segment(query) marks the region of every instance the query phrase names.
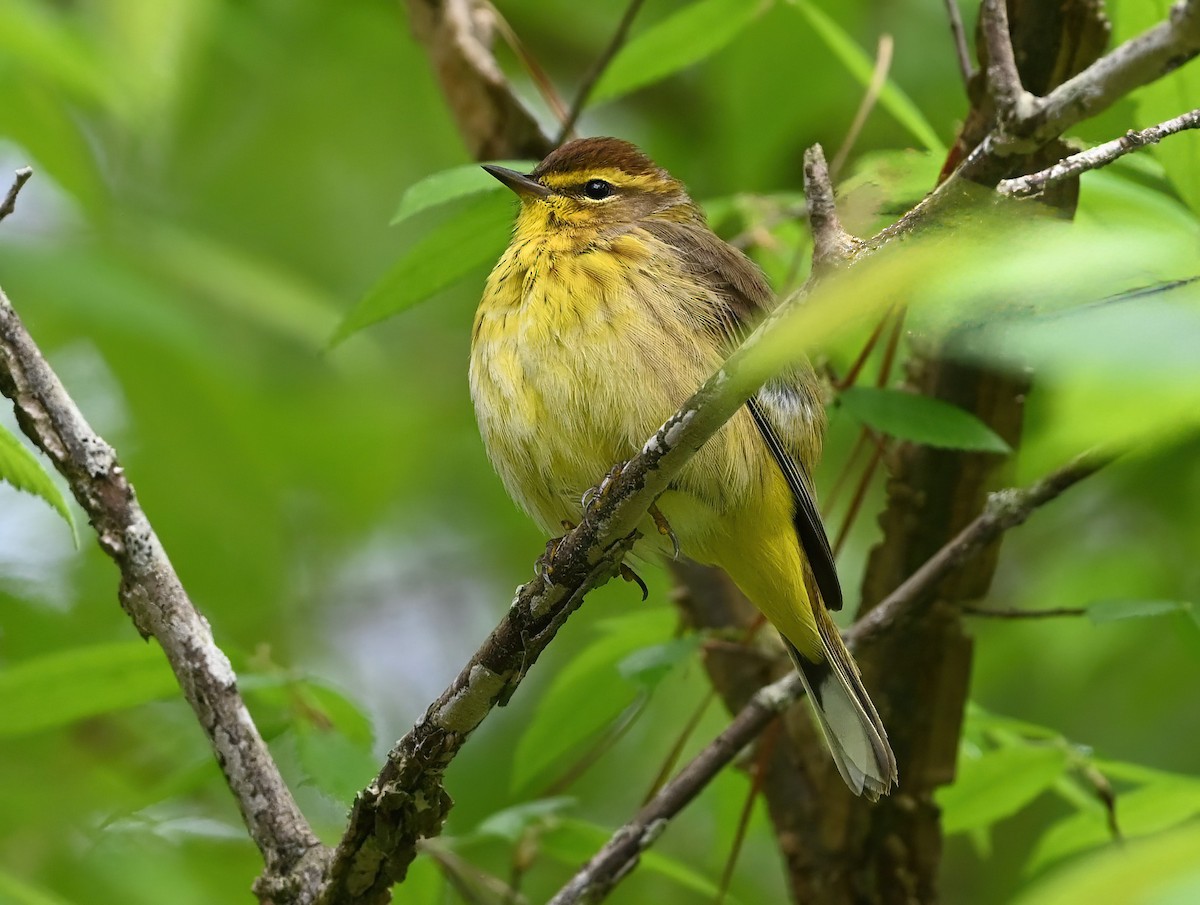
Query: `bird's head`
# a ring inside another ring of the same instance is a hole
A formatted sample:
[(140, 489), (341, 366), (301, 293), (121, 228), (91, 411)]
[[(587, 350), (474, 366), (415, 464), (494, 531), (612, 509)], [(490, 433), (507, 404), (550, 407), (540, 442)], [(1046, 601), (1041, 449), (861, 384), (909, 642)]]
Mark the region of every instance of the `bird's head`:
[(582, 236), (617, 235), (627, 232), (647, 217), (661, 216), (688, 220), (700, 214), (680, 182), (661, 168), (632, 143), (613, 138), (589, 138), (570, 141), (549, 154), (529, 175), (489, 164), (484, 169), (516, 193), (523, 202), (516, 233), (524, 236), (570, 232)]

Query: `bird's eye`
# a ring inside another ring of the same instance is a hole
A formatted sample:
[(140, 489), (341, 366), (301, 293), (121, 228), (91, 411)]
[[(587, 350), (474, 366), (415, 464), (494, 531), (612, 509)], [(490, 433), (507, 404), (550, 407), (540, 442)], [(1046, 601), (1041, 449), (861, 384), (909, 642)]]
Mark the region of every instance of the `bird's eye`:
[(604, 180), (598, 179), (591, 179), (584, 184), (584, 193), (589, 199), (596, 200), (601, 200), (610, 196), (613, 192), (613, 188), (612, 184)]

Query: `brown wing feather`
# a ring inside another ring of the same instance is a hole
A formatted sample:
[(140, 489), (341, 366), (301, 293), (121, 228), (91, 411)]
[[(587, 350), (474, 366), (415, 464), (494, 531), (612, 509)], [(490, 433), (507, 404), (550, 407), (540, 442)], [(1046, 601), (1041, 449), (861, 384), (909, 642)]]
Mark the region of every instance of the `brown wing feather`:
[[(824, 428), (824, 413), (811, 369), (804, 365), (770, 382), (747, 404), (760, 435), (787, 481), (794, 500), (793, 523), (825, 606), (836, 611), (842, 607), (842, 595), (833, 554), (816, 504), (809, 469), (819, 453), (820, 435)], [(713, 301), (719, 307), (711, 321), (720, 326), (727, 349), (742, 339), (774, 303), (774, 296), (762, 271), (741, 252), (719, 239), (709, 230), (697, 208), (697, 219), (684, 221), (648, 220), (642, 226), (652, 235), (676, 248), (689, 271), (714, 290)]]

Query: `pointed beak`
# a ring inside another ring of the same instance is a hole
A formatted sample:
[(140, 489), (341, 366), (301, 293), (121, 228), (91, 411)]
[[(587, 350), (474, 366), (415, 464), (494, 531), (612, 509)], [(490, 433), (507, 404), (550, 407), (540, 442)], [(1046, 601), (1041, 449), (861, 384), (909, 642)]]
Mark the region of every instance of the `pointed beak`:
[(528, 176), (504, 167), (493, 165), (482, 165), (483, 169), (514, 192), (523, 200), (538, 200), (546, 197), (551, 193), (548, 188)]

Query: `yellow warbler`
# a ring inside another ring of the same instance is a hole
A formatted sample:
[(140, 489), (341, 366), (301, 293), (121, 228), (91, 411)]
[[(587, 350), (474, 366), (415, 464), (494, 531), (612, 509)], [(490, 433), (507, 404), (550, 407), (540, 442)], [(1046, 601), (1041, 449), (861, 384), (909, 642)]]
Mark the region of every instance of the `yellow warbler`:
[[(610, 138), (590, 138), (565, 143), (528, 175), (492, 165), (484, 168), (519, 196), (521, 204), (511, 243), (488, 279), (473, 325), (470, 390), (487, 453), (513, 499), (551, 535), (582, 517), (582, 494), (640, 446), (721, 363), (739, 337), (771, 306), (774, 297), (760, 269), (713, 233), (682, 184), (630, 143)], [(802, 364), (768, 384), (697, 453), (657, 502), (656, 519), (689, 558), (721, 567), (780, 632), (797, 666), (840, 773), (854, 793), (878, 797), (897, 780), (896, 763), (883, 726), (827, 609), (841, 607), (841, 592), (831, 551), (816, 507), (810, 474), (820, 452), (825, 420), (815, 374)], [(648, 523), (642, 547), (663, 543)]]

